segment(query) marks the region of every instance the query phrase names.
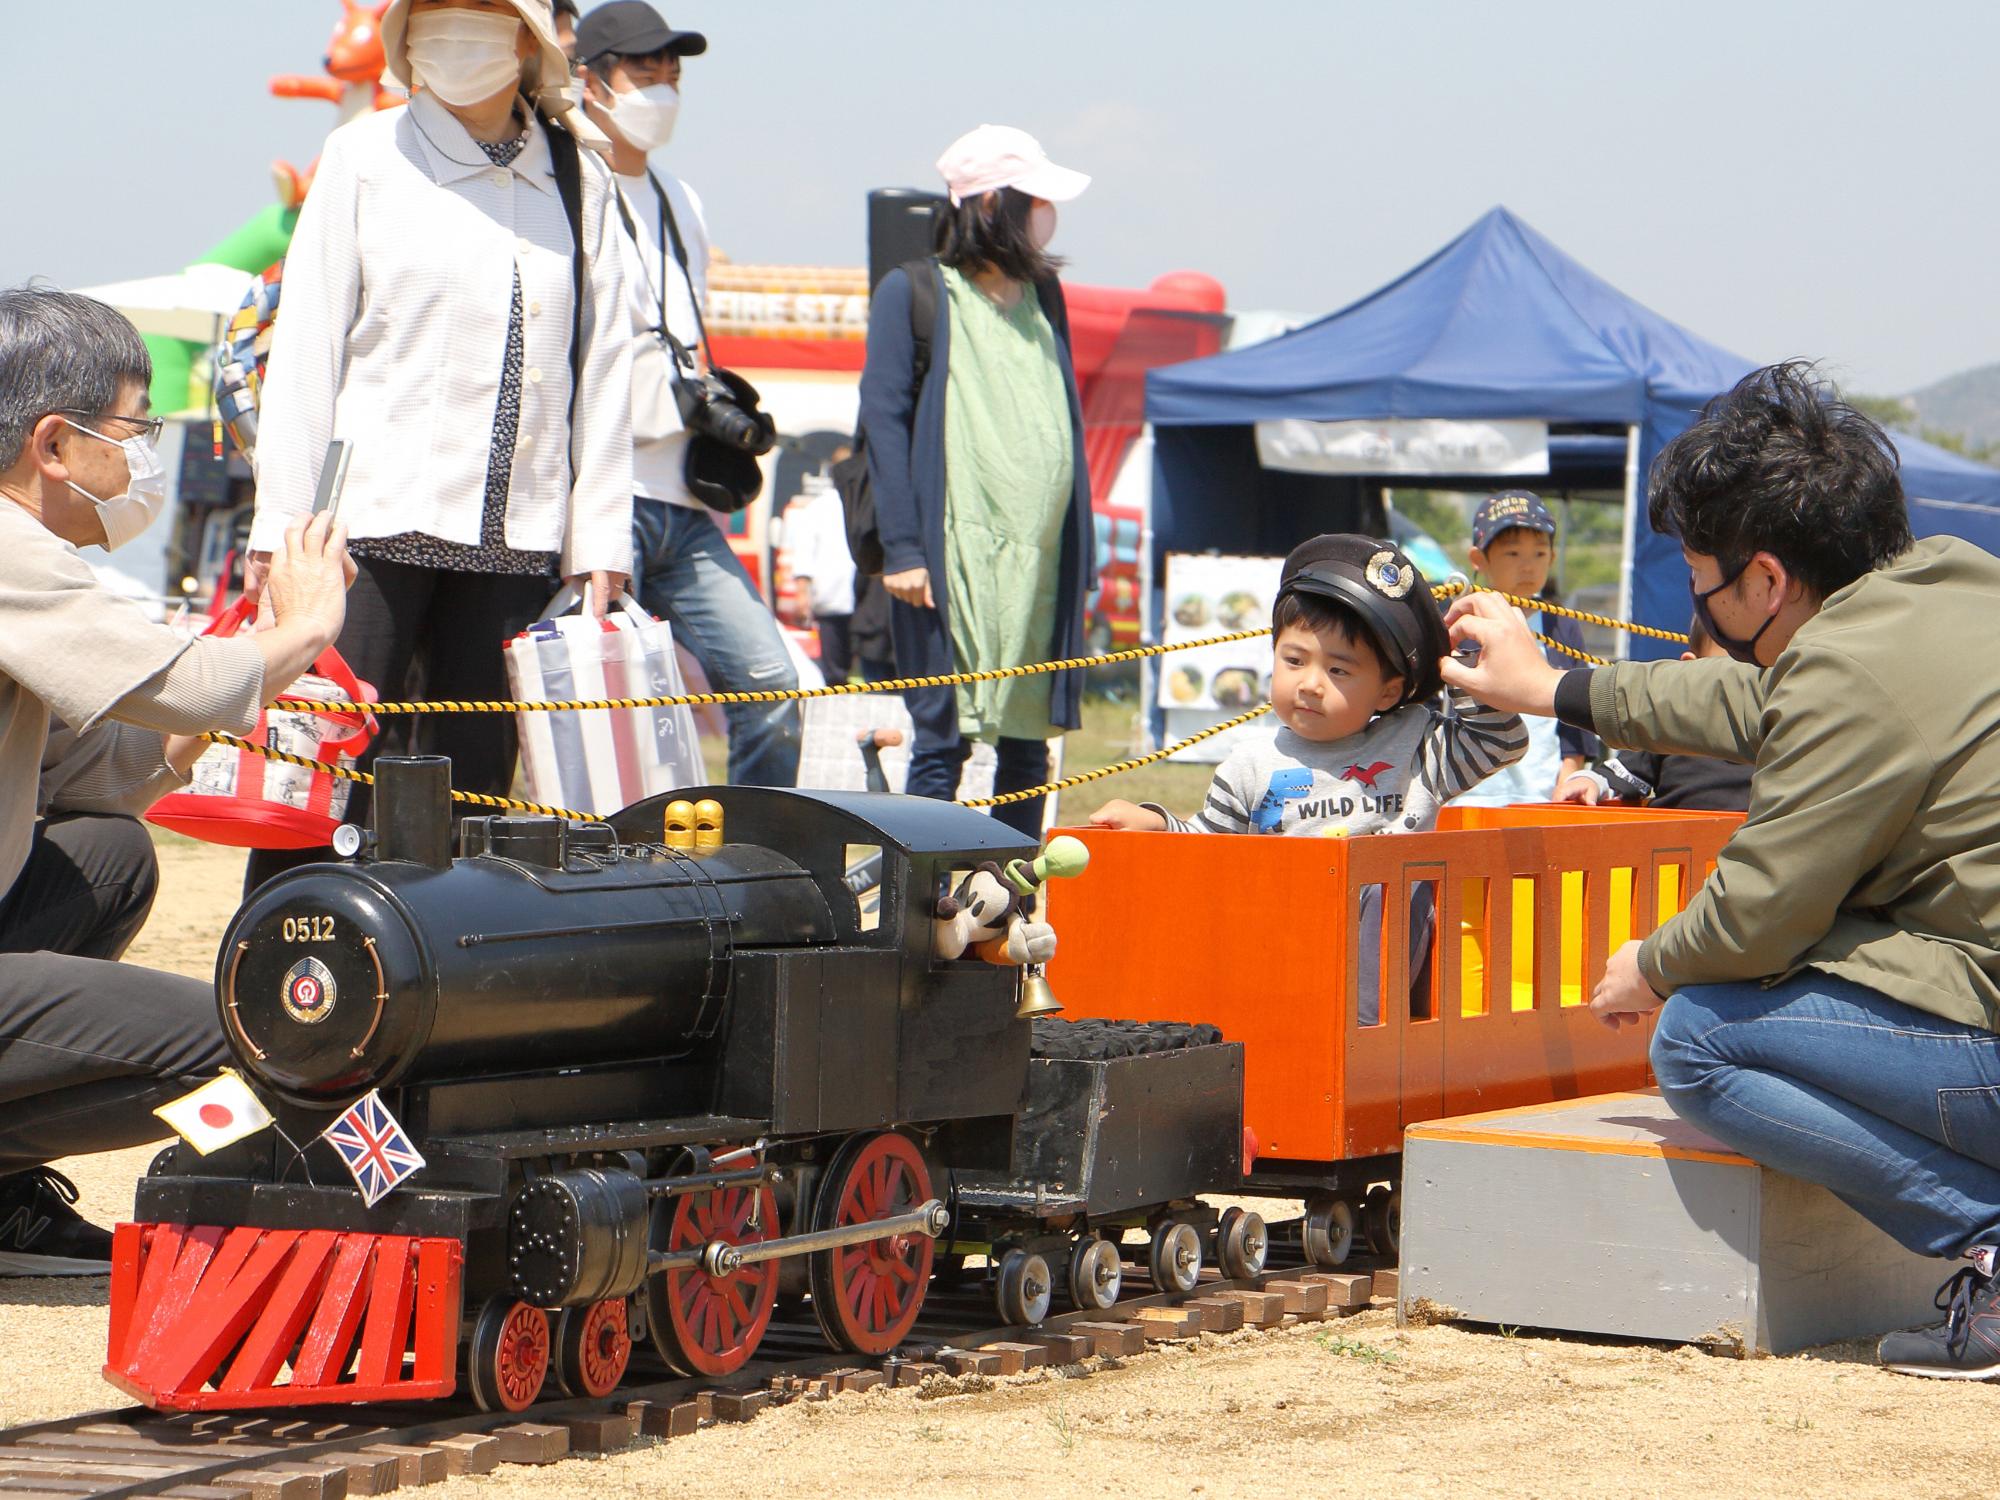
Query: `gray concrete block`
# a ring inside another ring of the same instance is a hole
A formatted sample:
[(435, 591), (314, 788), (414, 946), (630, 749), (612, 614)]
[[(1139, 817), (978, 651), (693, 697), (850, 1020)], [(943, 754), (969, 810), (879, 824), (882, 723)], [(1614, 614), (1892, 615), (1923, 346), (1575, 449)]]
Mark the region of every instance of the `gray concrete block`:
[(1407, 1133), (1402, 1198), (1401, 1307), (1428, 1300), (1436, 1310), (1473, 1321), (1707, 1344), (1749, 1353), (1779, 1353), (1935, 1321), (1932, 1298), (1952, 1266), (1905, 1250), (1830, 1193), (1745, 1160), (1673, 1115), (1656, 1091), (1602, 1096), (1412, 1126)]

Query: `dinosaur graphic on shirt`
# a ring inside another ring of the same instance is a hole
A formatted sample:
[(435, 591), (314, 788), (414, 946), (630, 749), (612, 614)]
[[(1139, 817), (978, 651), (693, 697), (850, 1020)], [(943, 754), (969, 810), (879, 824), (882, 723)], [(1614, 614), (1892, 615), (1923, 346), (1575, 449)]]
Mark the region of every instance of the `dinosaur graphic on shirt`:
[(1303, 799), (1312, 791), (1312, 772), (1308, 768), (1292, 767), (1277, 770), (1272, 775), (1265, 791), (1251, 816), (1251, 829), (1258, 833), (1275, 832), (1279, 829), (1284, 803)]

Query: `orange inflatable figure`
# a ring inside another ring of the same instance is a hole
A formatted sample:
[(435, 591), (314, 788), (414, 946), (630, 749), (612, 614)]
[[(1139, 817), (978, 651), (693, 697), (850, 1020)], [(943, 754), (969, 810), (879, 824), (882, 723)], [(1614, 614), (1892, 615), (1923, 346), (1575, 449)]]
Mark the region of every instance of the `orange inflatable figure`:
[[(332, 35), (324, 61), (325, 72), (319, 76), (288, 75), (271, 78), (270, 89), (275, 97), (321, 99), (339, 106), (341, 124), (366, 112), (402, 105), (404, 96), (380, 86), (380, 78), (386, 66), (379, 25), (389, 1), (373, 4), (342, 0), (343, 13)], [(273, 163), (272, 171), (280, 200), (285, 208), (297, 208), (309, 189), (317, 161), (302, 171), (281, 159)]]

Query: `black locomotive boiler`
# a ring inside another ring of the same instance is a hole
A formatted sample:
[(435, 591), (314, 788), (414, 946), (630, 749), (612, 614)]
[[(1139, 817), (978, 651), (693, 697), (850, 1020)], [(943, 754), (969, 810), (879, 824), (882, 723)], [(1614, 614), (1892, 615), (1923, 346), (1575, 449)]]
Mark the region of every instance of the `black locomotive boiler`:
[[(971, 866), (1035, 855), (1005, 824), (936, 800), (718, 787), (640, 802), (604, 824), (515, 816), (466, 819), (453, 857), (447, 762), (417, 757), (378, 763), (376, 834), (342, 830), (343, 862), (301, 867), (255, 890), (226, 930), (217, 965), (218, 1010), (240, 1073), (276, 1117), (274, 1127), (205, 1156), (174, 1146), (140, 1183), (135, 1220), (116, 1232), (108, 1379), (153, 1405), (176, 1409), (431, 1397), (465, 1386), (486, 1409), (526, 1406), (552, 1369), (565, 1391), (601, 1395), (619, 1382), (638, 1337), (684, 1374), (725, 1375), (752, 1357), (782, 1292), (803, 1298), (835, 1347), (886, 1354), (914, 1327), (941, 1246), (950, 1266), (985, 1254), (1010, 1321), (1039, 1318), (1057, 1284), (1082, 1306), (1101, 1304), (1119, 1261), (1101, 1236), (1140, 1224), (1153, 1234), (1155, 1277), (1189, 1281), (1206, 1247), (1219, 1247), (1240, 1271), (1262, 1255), (1256, 1221), (1219, 1222), (1193, 1195), (1237, 1179), (1241, 1136), (1241, 1052), (1213, 1041), (1117, 1058), (1074, 1045), (1035, 1060), (1020, 968), (932, 956), (935, 899)], [(322, 1131), (375, 1090), (425, 1165), (370, 1206)]]

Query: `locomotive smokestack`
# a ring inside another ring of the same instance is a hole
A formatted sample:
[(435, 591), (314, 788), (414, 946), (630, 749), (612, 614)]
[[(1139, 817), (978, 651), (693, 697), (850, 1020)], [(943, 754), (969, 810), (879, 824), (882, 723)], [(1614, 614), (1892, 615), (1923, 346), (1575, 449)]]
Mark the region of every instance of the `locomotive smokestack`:
[(380, 757), (375, 764), (374, 811), (378, 859), (414, 862), (437, 870), (450, 867), (452, 851), (450, 759), (442, 756)]

